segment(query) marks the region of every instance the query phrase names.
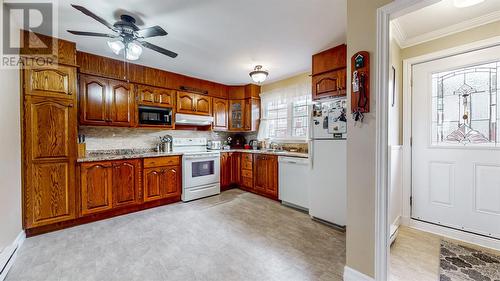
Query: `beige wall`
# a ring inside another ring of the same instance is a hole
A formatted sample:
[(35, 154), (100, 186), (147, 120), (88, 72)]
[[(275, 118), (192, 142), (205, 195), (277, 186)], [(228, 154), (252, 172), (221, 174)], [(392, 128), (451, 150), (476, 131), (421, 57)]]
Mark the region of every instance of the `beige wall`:
[[(376, 101), (374, 100), (375, 78), (374, 72), (376, 68), (376, 9), (392, 1), (390, 0), (347, 0), (347, 35), (348, 57), (348, 69), (350, 69), (350, 58), (356, 52), (364, 50), (370, 52), (371, 58), (371, 98), (370, 103), (371, 113), (365, 115), (364, 123), (355, 124), (352, 118), (348, 118), (348, 130), (347, 153), (348, 157), (347, 164), (347, 210), (347, 247), (346, 251), (347, 261), (347, 266), (362, 273), (373, 277), (375, 265), (375, 177), (375, 153), (376, 149), (375, 142), (376, 137), (375, 130), (375, 110)], [(352, 77), (348, 74), (348, 85)]]
[(20, 127), (20, 92), (19, 71), (15, 70), (0, 70), (0, 85), (2, 85), (2, 91), (0, 94), (0, 110), (1, 114), (0, 123), (0, 153), (1, 157), (0, 166), (0, 251), (11, 244), (22, 229), (21, 224), (21, 150)]
[(311, 82), (310, 72), (306, 72), (289, 78), (278, 81), (272, 83), (266, 84), (261, 87), (261, 92), (266, 92), (277, 89), (287, 87), (291, 85), (299, 84), (307, 82)]
[(401, 52), (401, 56), (403, 60), (409, 58), (415, 57), (455, 47), (461, 45), (472, 43), (478, 41), (487, 39), (493, 37), (500, 36), (500, 20), (492, 23), (478, 27), (431, 41), (403, 49)]

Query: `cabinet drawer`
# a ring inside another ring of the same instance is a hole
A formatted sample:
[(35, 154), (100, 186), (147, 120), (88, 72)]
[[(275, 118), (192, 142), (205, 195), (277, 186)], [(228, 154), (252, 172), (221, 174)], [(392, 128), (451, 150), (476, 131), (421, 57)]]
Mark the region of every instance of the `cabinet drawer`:
[(250, 153), (242, 153), (242, 159), (243, 161), (247, 161), (252, 162), (253, 157), (251, 156), (254, 156)]
[(158, 167), (165, 166), (172, 166), (179, 165), (180, 161), (180, 157), (178, 156), (172, 156), (168, 157), (164, 157), (146, 158), (144, 160), (144, 168)]
[(242, 177), (247, 177), (252, 178), (253, 176), (252, 170), (242, 170), (241, 173)]
[(253, 187), (253, 178), (251, 177), (242, 177), (242, 186), (247, 187), (251, 187), (249, 188)]

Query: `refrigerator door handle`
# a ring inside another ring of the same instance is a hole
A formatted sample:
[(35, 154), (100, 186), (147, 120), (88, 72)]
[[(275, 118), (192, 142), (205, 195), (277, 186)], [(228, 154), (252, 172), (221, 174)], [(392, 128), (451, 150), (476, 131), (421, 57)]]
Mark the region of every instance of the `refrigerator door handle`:
[(310, 169), (312, 170), (314, 166), (314, 142), (315, 141), (311, 140), (309, 142), (309, 149), (310, 165)]

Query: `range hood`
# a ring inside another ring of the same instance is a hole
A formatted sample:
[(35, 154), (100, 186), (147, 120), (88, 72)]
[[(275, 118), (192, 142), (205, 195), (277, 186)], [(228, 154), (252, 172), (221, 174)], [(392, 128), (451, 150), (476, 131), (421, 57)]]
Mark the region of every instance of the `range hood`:
[(179, 113), (175, 115), (175, 123), (181, 125), (189, 125), (202, 126), (206, 126), (211, 125), (213, 121), (213, 117), (209, 116), (204, 116), (189, 114), (181, 114)]

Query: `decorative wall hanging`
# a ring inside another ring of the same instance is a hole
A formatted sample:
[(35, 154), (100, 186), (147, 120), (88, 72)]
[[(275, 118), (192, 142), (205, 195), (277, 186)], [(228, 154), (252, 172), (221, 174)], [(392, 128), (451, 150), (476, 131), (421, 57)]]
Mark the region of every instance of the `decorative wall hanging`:
[(363, 122), (364, 117), (364, 113), (369, 112), (370, 83), (370, 66), (369, 53), (365, 51), (361, 51), (353, 55), (351, 59), (351, 74), (352, 78), (351, 93), (351, 112), (355, 121)]

